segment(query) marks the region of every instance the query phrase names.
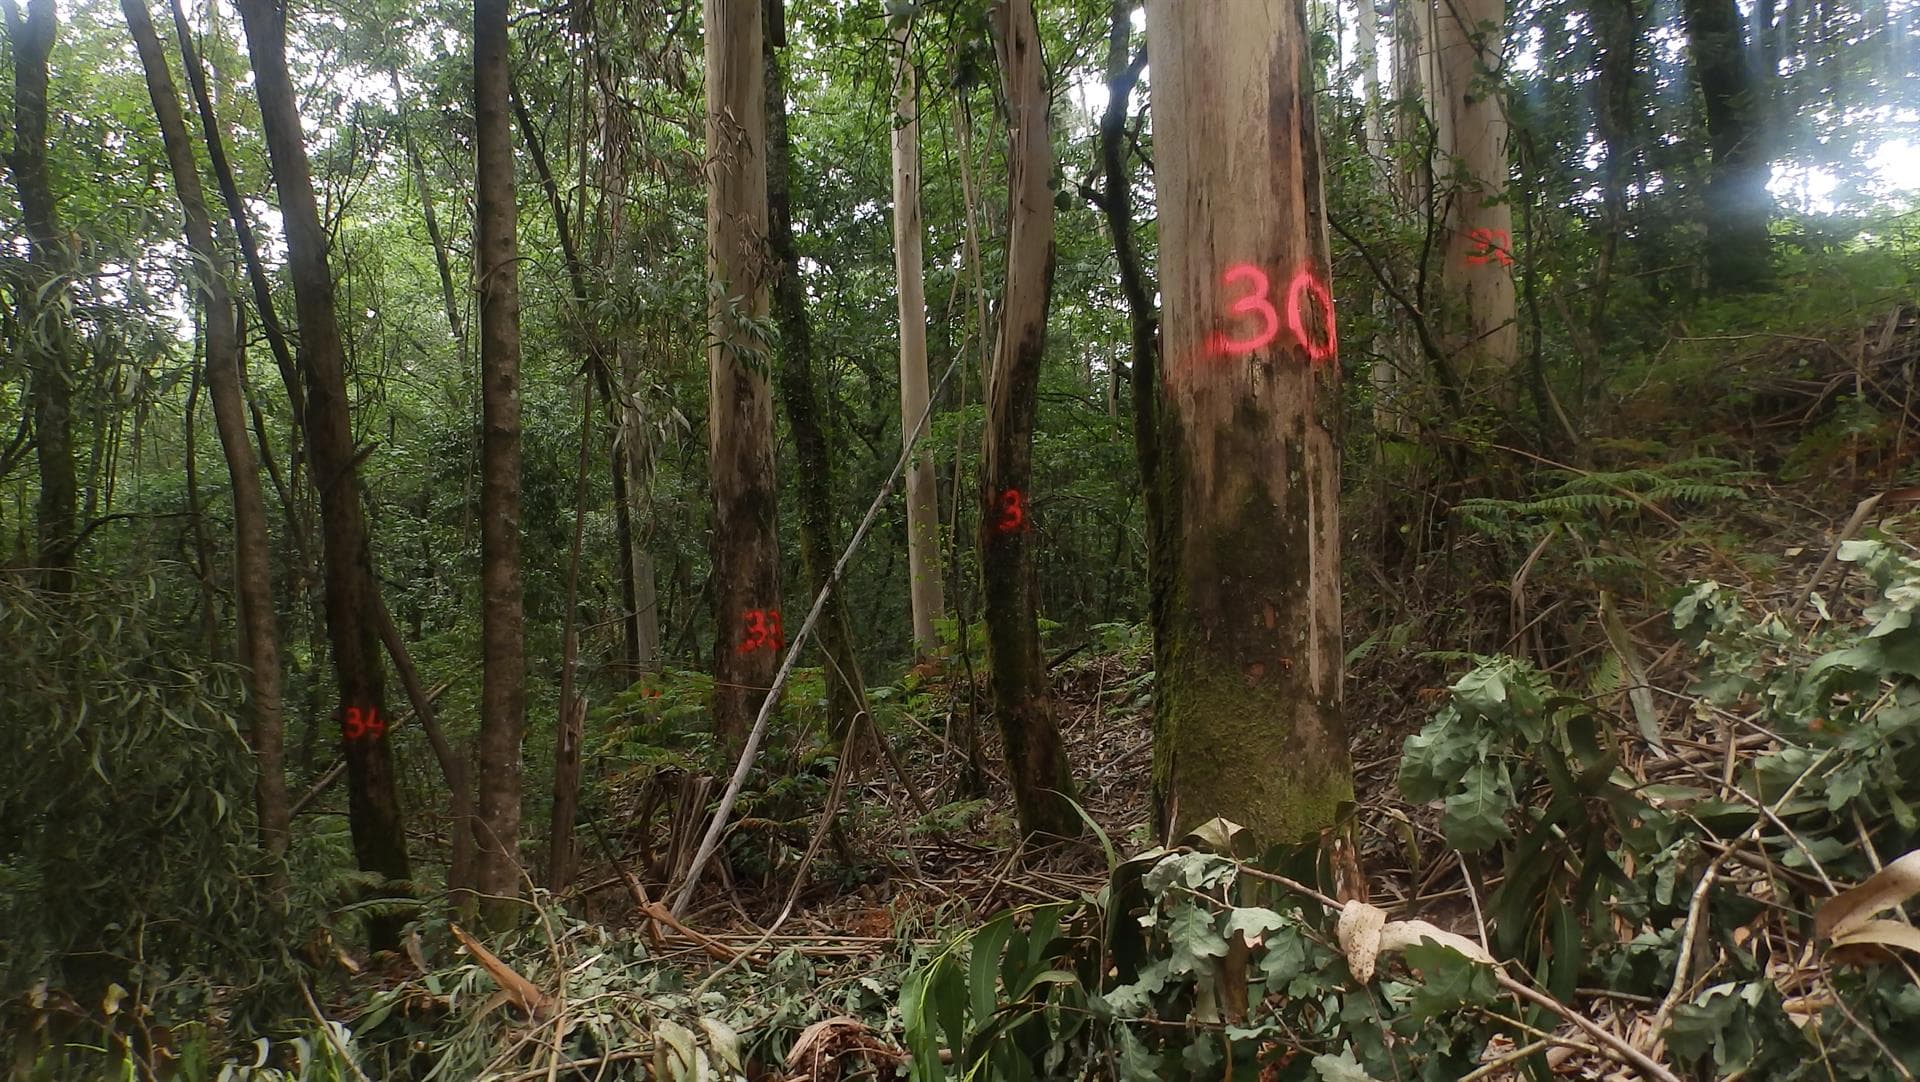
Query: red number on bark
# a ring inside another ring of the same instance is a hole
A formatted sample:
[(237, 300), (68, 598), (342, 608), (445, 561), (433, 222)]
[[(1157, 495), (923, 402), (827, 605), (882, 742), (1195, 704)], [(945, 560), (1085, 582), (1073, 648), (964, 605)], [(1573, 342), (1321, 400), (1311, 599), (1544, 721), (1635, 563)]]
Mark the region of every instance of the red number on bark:
[(1022, 495), (1017, 489), (1008, 489), (1002, 492), (1000, 502), (1000, 517), (995, 523), (996, 532), (1007, 533), (1026, 528), (1027, 524)]
[(1511, 244), (1510, 231), (1482, 227), (1469, 230), (1468, 239), (1474, 246), (1464, 258), (1467, 264), (1476, 265), (1496, 261), (1503, 266), (1512, 266), (1513, 259), (1510, 253)]
[(1268, 276), (1256, 266), (1242, 263), (1230, 267), (1223, 273), (1223, 282), (1230, 285), (1243, 280), (1251, 284), (1251, 290), (1229, 306), (1228, 312), (1241, 316), (1258, 316), (1261, 330), (1248, 339), (1230, 339), (1225, 333), (1216, 331), (1209, 340), (1212, 351), (1228, 354), (1250, 353), (1271, 343), (1279, 333), (1281, 321), (1267, 296), (1271, 285)]
[(378, 715), (376, 709), (351, 706), (346, 708), (343, 723), (343, 735), (349, 742), (363, 738), (377, 739), (385, 732), (385, 723)]
[[(1289, 287), (1287, 302), (1289, 327), (1315, 366), (1323, 364), (1336, 355), (1337, 347), (1333, 303), (1329, 289), (1312, 274), (1311, 270), (1303, 268), (1294, 277)], [(1302, 302), (1309, 293), (1313, 298), (1325, 336), (1323, 342), (1316, 342), (1309, 333)]]
[(747, 636), (737, 649), (741, 654), (762, 648), (777, 651), (783, 647), (781, 620), (778, 610), (748, 610), (744, 615)]

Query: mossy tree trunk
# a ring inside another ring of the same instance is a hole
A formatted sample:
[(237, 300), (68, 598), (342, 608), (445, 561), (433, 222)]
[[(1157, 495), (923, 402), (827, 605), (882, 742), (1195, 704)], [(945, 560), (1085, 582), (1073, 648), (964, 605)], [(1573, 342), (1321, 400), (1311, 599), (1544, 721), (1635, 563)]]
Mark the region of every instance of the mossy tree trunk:
[(1023, 835), (1073, 837), (1081, 832), (1066, 753), (1060, 737), (1039, 640), (1030, 491), (1032, 440), (1054, 265), (1054, 205), (1049, 183), (1054, 163), (1050, 138), (1049, 103), (1032, 0), (1001, 0), (994, 13), (1000, 32), (997, 41), (1008, 103), (1010, 219), (1004, 303), (989, 388), (982, 471), (981, 561), (993, 700)]
[(477, 849), (475, 881), (488, 922), (500, 926), (513, 915), (522, 880), (518, 849), (522, 804), (522, 745), (526, 707), (525, 628), (520, 560), (521, 466), (520, 343), (516, 193), (509, 92), (507, 0), (476, 0), (474, 7), (474, 83), (476, 135), (476, 208), (482, 421), (481, 560), (483, 678), (473, 827)]
[(768, 344), (756, 328), (768, 316), (766, 115), (762, 46), (762, 0), (705, 0), (706, 162), (709, 184), (707, 221), (709, 296), (709, 458), (714, 514), (712, 524), (712, 590), (717, 628), (712, 716), (719, 747), (737, 755), (777, 668), (784, 641), (780, 613), (772, 402), (768, 377)]
[(1338, 500), (1340, 384), (1328, 276), (1321, 177), (1304, 18), (1298, 1), (1228, 0), (1200, 6), (1181, 0), (1150, 0), (1146, 11), (1151, 49), (1163, 336), (1159, 475), (1168, 597), (1156, 609), (1155, 794), (1161, 832), (1173, 837), (1217, 815), (1242, 823), (1270, 842), (1311, 840), (1334, 823), (1354, 791), (1341, 711), (1342, 667)]

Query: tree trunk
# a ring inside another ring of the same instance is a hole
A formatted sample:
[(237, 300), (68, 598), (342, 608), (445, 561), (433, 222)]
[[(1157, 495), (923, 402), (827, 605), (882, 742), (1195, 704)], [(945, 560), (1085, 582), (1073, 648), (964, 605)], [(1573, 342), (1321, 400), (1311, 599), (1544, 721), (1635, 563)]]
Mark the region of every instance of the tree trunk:
[(264, 502), (255, 455), (248, 433), (242, 390), (237, 315), (226, 281), (184, 115), (145, 0), (123, 0), (121, 5), (146, 75), (146, 81), (184, 217), (186, 239), (193, 266), (189, 278), (195, 283), (205, 315), (206, 376), (218, 434), (227, 463), (233, 499), (236, 592), (241, 654), (245, 667), (250, 707), (248, 738), (257, 764), (255, 793), (261, 846), (274, 858), (285, 852), (289, 837), (289, 807), (284, 771), (284, 725), (281, 674), (272, 590), (272, 568)]
[(521, 744), (525, 720), (524, 618), (520, 560), (521, 403), (517, 228), (511, 119), (509, 103), (507, 0), (474, 0), (474, 82), (476, 129), (476, 207), (482, 409), (481, 571), (483, 676), (475, 815), (477, 856), (475, 884), (490, 924), (501, 925), (513, 914), (522, 876), (517, 853), (521, 811)]
[(1687, 32), (1692, 45), (1695, 76), (1704, 99), (1712, 166), (1703, 203), (1706, 229), (1706, 261), (1710, 285), (1720, 293), (1764, 289), (1771, 277), (1769, 223), (1773, 203), (1767, 188), (1770, 163), (1761, 128), (1763, 116), (1762, 85), (1755, 79), (1744, 48), (1740, 15), (1734, 0), (1686, 0), (1683, 6)]
[[(799, 472), (798, 486), (802, 559), (812, 590), (827, 591), (839, 551), (834, 525), (832, 456), (820, 409), (814, 377), (814, 347), (791, 217), (790, 184), (790, 145), (788, 140), (785, 76), (769, 32), (762, 47), (766, 79), (768, 239), (773, 260), (772, 307), (779, 330), (779, 389), (793, 438)], [(840, 590), (830, 590), (821, 617), (821, 648), (826, 662), (830, 725), (837, 740), (855, 740), (854, 724), (866, 705), (865, 686)], [(933, 565), (937, 590), (938, 554), (935, 548)], [(774, 17), (779, 6), (769, 3), (768, 18)], [(921, 396), (925, 399), (923, 355)]]
[(1442, 281), (1454, 310), (1446, 318), (1453, 369), (1464, 383), (1500, 391), (1519, 354), (1515, 284), (1512, 275), (1512, 214), (1508, 203), (1507, 122), (1501, 100), (1504, 0), (1415, 0), (1412, 11), (1420, 43), (1419, 68), (1435, 135), (1430, 198), (1444, 236)]
[(1323, 200), (1307, 41), (1299, 2), (1148, 0), (1147, 19), (1152, 52), (1164, 357), (1161, 469), (1170, 596), (1156, 611), (1155, 795), (1162, 835), (1173, 838), (1217, 815), (1245, 825), (1268, 843), (1314, 839), (1354, 796), (1341, 713), (1342, 665), (1338, 503), (1340, 382), (1327, 273)]
[(1628, 219), (1627, 206), (1629, 180), (1637, 147), (1638, 120), (1634, 112), (1635, 64), (1639, 38), (1638, 12), (1634, 0), (1592, 0), (1587, 14), (1593, 26), (1596, 50), (1595, 110), (1596, 126), (1602, 142), (1601, 178), (1603, 222), (1592, 282), (1589, 333), (1596, 341), (1605, 336), (1607, 311), (1613, 268)]
[(5, 20), (12, 49), (14, 144), (8, 158), (20, 199), (23, 225), (29, 242), (30, 285), (21, 295), (19, 317), (20, 339), (27, 362), (38, 474), (36, 559), (49, 592), (68, 593), (73, 587), (78, 480), (72, 447), (72, 393), (68, 359), (69, 339), (59, 296), (67, 291), (64, 284), (46, 290), (71, 270), (72, 257), (59, 227), (47, 159), (49, 59), (57, 31), (56, 0), (28, 0), (24, 19), (12, 0), (5, 0)]
[(1011, 202), (1004, 301), (989, 388), (982, 470), (981, 564), (993, 697), (1021, 832), (1029, 836), (1078, 837), (1083, 826), (1073, 806), (1070, 768), (1058, 728), (1039, 642), (1030, 489), (1032, 440), (1054, 265), (1054, 205), (1049, 183), (1053, 168), (1048, 97), (1032, 0), (999, 0), (994, 9), (1009, 118), (1009, 190)]
[[(920, 199), (919, 134), (915, 76), (909, 48), (909, 28), (903, 25), (894, 36), (901, 53), (895, 68), (896, 115), (891, 138), (892, 174), (894, 206), (893, 225), (900, 335), (900, 405), (903, 437), (914, 428), (928, 409), (928, 371)], [(906, 473), (910, 591), (915, 652), (922, 658), (937, 654), (940, 644), (934, 621), (944, 614), (944, 596), (939, 548), (939, 521), (932, 441), (921, 442)]]
[[(411, 877), (390, 746), (385, 735), (388, 714), (378, 636), (370, 547), (361, 499), (333, 281), (327, 259), (328, 239), (319, 217), (300, 117), (286, 63), (285, 13), (271, 0), (238, 0), (252, 59), (265, 137), (282, 216), (289, 272), (293, 283), (299, 326), (298, 364), (305, 378), (306, 414), (303, 425), (322, 519), (325, 615), (340, 702), (344, 754), (348, 769), (350, 825), (359, 868), (401, 881)], [(401, 923), (396, 917), (371, 920), (370, 935), (375, 947), (396, 947)]]
[(713, 723), (718, 744), (729, 755), (744, 748), (747, 729), (773, 679), (784, 644), (780, 615), (772, 404), (767, 375), (768, 345), (754, 326), (769, 314), (766, 255), (767, 175), (761, 0), (705, 0), (706, 148), (709, 191), (707, 222), (709, 297), (709, 458), (714, 511), (712, 526), (712, 592), (717, 629), (714, 663)]

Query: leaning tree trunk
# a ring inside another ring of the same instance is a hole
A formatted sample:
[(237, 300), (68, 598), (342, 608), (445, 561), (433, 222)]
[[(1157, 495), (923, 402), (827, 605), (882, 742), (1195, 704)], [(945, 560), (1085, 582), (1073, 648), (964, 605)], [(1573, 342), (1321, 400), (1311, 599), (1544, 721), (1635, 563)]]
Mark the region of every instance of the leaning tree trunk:
[(522, 876), (517, 853), (521, 811), (521, 744), (525, 720), (524, 618), (520, 562), (521, 464), (520, 346), (516, 204), (508, 63), (508, 0), (474, 0), (477, 269), (480, 285), (479, 313), (482, 396), (481, 582), (483, 679), (474, 824), (476, 851), (475, 886), (490, 924), (501, 925), (513, 914)]
[(1337, 426), (1341, 398), (1325, 243), (1323, 199), (1306, 32), (1299, 2), (1148, 0), (1147, 25), (1153, 61), (1163, 345), (1161, 474), (1170, 596), (1156, 611), (1155, 795), (1162, 835), (1176, 836), (1216, 815), (1232, 819), (1271, 843), (1310, 840), (1332, 824), (1354, 791), (1342, 720)]
[[(348, 770), (350, 829), (359, 868), (399, 881), (411, 876), (390, 746), (385, 735), (388, 719), (369, 541), (362, 505), (333, 281), (328, 264), (328, 239), (319, 218), (301, 121), (286, 63), (285, 12), (271, 0), (238, 0), (252, 59), (264, 133), (282, 215), (288, 268), (294, 289), (299, 328), (298, 362), (305, 379), (306, 411), (303, 428), (320, 506), (324, 555), (324, 607), (339, 696), (344, 752)], [(396, 946), (401, 922), (393, 917), (372, 920), (369, 934), (377, 947)]]
[[(903, 440), (918, 425), (929, 404), (920, 187), (918, 111), (914, 70), (909, 45), (910, 28), (902, 26), (894, 37), (901, 51), (895, 70), (896, 115), (891, 140), (894, 209), (893, 224), (900, 335), (900, 403)], [(933, 443), (929, 439), (918, 444), (906, 474), (910, 595), (915, 652), (925, 658), (937, 653), (940, 645), (935, 623), (944, 610)]]
[(1049, 103), (1032, 0), (1000, 0), (994, 10), (1009, 113), (1009, 190), (1011, 203), (1004, 302), (989, 390), (982, 470), (981, 560), (993, 697), (1021, 832), (1025, 835), (1071, 837), (1081, 833), (1067, 756), (1058, 728), (1039, 642), (1030, 491), (1032, 441), (1054, 265)]
[[(802, 559), (812, 590), (828, 593), (821, 617), (821, 646), (828, 672), (829, 722), (837, 739), (853, 742), (843, 754), (857, 746), (856, 720), (866, 708), (866, 691), (843, 601), (844, 591), (829, 588), (839, 548), (834, 527), (832, 457), (814, 380), (814, 345), (801, 276), (800, 259), (791, 223), (790, 156), (786, 110), (786, 79), (772, 42), (774, 27), (770, 26), (763, 49), (766, 83), (769, 248), (773, 259), (772, 311), (779, 330), (779, 389), (793, 438), (799, 473), (798, 486)], [(779, 7), (769, 2), (769, 19)]]
[(123, 0), (121, 5), (145, 72), (148, 89), (185, 220), (186, 241), (193, 265), (190, 275), (205, 313), (206, 376), (218, 434), (227, 463), (233, 500), (236, 598), (251, 717), (247, 733), (257, 766), (255, 793), (261, 847), (275, 858), (285, 852), (289, 837), (289, 808), (284, 769), (284, 730), (282, 684), (272, 590), (272, 570), (264, 502), (255, 454), (247, 431), (236, 308), (226, 281), (181, 104), (145, 0)]
[(767, 376), (768, 345), (754, 325), (767, 318), (769, 306), (764, 248), (767, 231), (767, 173), (761, 0), (706, 0), (706, 147), (709, 193), (707, 220), (709, 304), (709, 453), (714, 515), (712, 526), (712, 591), (717, 626), (712, 713), (717, 741), (731, 755), (743, 749), (749, 725), (772, 682), (784, 642), (780, 613), (772, 402)]
[(1764, 288), (1771, 276), (1768, 223), (1773, 205), (1767, 189), (1770, 161), (1760, 125), (1765, 114), (1764, 85), (1755, 79), (1743, 43), (1741, 18), (1734, 0), (1685, 0), (1684, 17), (1693, 52), (1694, 71), (1705, 105), (1711, 166), (1704, 203), (1707, 269), (1710, 284), (1716, 291), (1735, 292)]
[(1508, 127), (1500, 91), (1504, 0), (1413, 0), (1413, 17), (1420, 44), (1419, 64), (1425, 100), (1435, 130), (1429, 213), (1436, 215), (1444, 236), (1442, 282), (1448, 295), (1444, 307), (1453, 369), (1462, 381), (1501, 393), (1519, 352), (1515, 286), (1512, 274), (1512, 215), (1508, 201)]
[(59, 226), (47, 159), (49, 58), (57, 31), (56, 0), (29, 0), (24, 18), (11, 0), (6, 0), (4, 11), (14, 70), (14, 147), (7, 157), (21, 203), (22, 221), (29, 243), (30, 287), (21, 293), (18, 328), (21, 351), (26, 358), (39, 485), (36, 507), (36, 556), (47, 590), (63, 594), (72, 590), (78, 486), (72, 447), (72, 395), (68, 360), (68, 334), (58, 297), (66, 290), (60, 279), (70, 271), (71, 255)]

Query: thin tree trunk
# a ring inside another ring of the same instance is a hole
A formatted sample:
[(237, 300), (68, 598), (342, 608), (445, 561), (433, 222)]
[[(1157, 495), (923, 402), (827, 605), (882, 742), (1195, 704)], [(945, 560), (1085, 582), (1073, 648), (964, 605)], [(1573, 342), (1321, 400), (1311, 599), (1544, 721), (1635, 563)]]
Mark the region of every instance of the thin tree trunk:
[[(902, 26), (894, 36), (901, 53), (895, 68), (896, 116), (891, 139), (894, 208), (893, 225), (900, 335), (900, 405), (903, 437), (918, 422), (928, 407), (928, 377), (920, 189), (918, 106), (908, 27)], [(916, 450), (906, 474), (910, 594), (915, 650), (922, 658), (936, 654), (941, 646), (934, 622), (944, 614), (944, 595), (939, 547), (939, 518), (932, 441), (924, 441)]]
[(1518, 358), (1517, 302), (1512, 272), (1512, 218), (1508, 195), (1508, 124), (1502, 103), (1504, 0), (1414, 0), (1413, 11), (1421, 45), (1420, 65), (1426, 100), (1436, 134), (1432, 171), (1444, 235), (1442, 280), (1457, 311), (1450, 313), (1452, 368), (1464, 382), (1493, 390), (1496, 401), (1505, 398), (1505, 379)]
[(1638, 13), (1634, 0), (1592, 0), (1588, 15), (1593, 27), (1596, 46), (1595, 117), (1603, 148), (1601, 167), (1603, 219), (1600, 244), (1592, 277), (1589, 333), (1596, 341), (1604, 337), (1612, 273), (1628, 218), (1627, 195), (1636, 148), (1637, 119), (1634, 113), (1636, 58), (1639, 38)]
[[(828, 592), (821, 618), (821, 646), (828, 672), (829, 722), (837, 740), (855, 739), (854, 724), (866, 705), (864, 682), (840, 590), (828, 590), (840, 548), (834, 527), (832, 455), (821, 415), (814, 377), (814, 346), (791, 217), (790, 165), (784, 73), (768, 33), (762, 50), (766, 75), (768, 239), (775, 266), (771, 293), (774, 317), (779, 329), (779, 389), (797, 454), (802, 561), (814, 592)], [(918, 412), (905, 425), (908, 433), (921, 416)], [(937, 577), (939, 566), (937, 548), (932, 567)], [(778, 7), (770, 2), (770, 19)]]
[[(288, 261), (299, 317), (299, 366), (305, 378), (306, 412), (303, 426), (321, 510), (327, 631), (333, 657), (349, 785), (349, 815), (355, 855), (361, 869), (401, 881), (411, 876), (390, 746), (385, 735), (387, 708), (378, 636), (370, 547), (361, 499), (333, 281), (327, 259), (327, 237), (320, 222), (299, 113), (286, 63), (285, 13), (271, 0), (238, 0), (252, 58), (264, 132), (281, 209)], [(375, 947), (396, 947), (401, 921), (385, 916), (370, 921), (370, 935)]]
[(1337, 427), (1341, 398), (1327, 269), (1323, 199), (1306, 32), (1300, 3), (1233, 0), (1198, 7), (1179, 0), (1148, 0), (1147, 15), (1152, 54), (1164, 353), (1161, 478), (1170, 587), (1156, 630), (1155, 796), (1161, 834), (1172, 838), (1218, 815), (1248, 827), (1266, 842), (1313, 840), (1354, 796), (1342, 719)]
[(557, 719), (546, 883), (550, 892), (558, 893), (570, 886), (577, 869), (575, 830), (581, 771), (581, 744), (584, 734), (585, 698), (577, 694), (576, 685), (579, 639), (577, 629), (578, 584), (583, 540), (592, 427), (592, 393), (590, 385), (583, 388), (576, 490), (575, 517), (568, 559), (559, 714)]
[(1705, 251), (1709, 282), (1719, 292), (1737, 292), (1764, 288), (1771, 280), (1771, 256), (1768, 226), (1773, 203), (1767, 188), (1770, 161), (1760, 122), (1764, 116), (1763, 87), (1755, 78), (1744, 47), (1741, 19), (1734, 0), (1686, 0), (1682, 8), (1692, 49), (1694, 73), (1704, 99), (1712, 166), (1703, 203), (1707, 237)]
[(1054, 208), (1049, 182), (1053, 168), (1048, 97), (1032, 0), (999, 0), (994, 9), (1009, 112), (1009, 189), (1011, 204), (1004, 303), (989, 390), (982, 470), (981, 562), (994, 703), (1022, 834), (1032, 836), (1078, 837), (1083, 827), (1072, 802), (1073, 785), (1041, 654), (1037, 614), (1031, 499), (1031, 449), (1054, 265)]
[(261, 847), (276, 859), (287, 850), (289, 835), (289, 809), (284, 770), (284, 721), (282, 682), (272, 590), (272, 567), (264, 502), (255, 454), (247, 432), (246, 411), (241, 388), (241, 356), (236, 309), (228, 287), (180, 101), (145, 0), (123, 0), (121, 5), (145, 72), (148, 89), (185, 220), (186, 243), (194, 266), (189, 277), (195, 284), (205, 316), (206, 377), (218, 435), (226, 460), (233, 497), (235, 565), (240, 650), (247, 682), (249, 705), (248, 737), (256, 762), (255, 798)]
[(714, 511), (712, 526), (712, 592), (717, 630), (714, 661), (713, 725), (718, 745), (730, 756), (742, 750), (749, 725), (772, 682), (784, 642), (779, 611), (779, 554), (775, 532), (777, 497), (774, 466), (772, 401), (766, 373), (768, 345), (748, 321), (763, 321), (770, 311), (765, 260), (767, 175), (761, 0), (705, 0), (706, 149), (709, 190), (707, 220), (709, 303), (709, 459)]
[(297, 426), (305, 416), (304, 393), (296, 361), (272, 302), (272, 283), (259, 253), (253, 228), (224, 149), (224, 143), (204, 72), (194, 46), (181, 0), (169, 0), (184, 71), (194, 97), (212, 170), (223, 198), (247, 272), (260, 322), (287, 390)]
[(524, 617), (520, 561), (521, 465), (520, 346), (516, 202), (509, 93), (507, 0), (474, 0), (474, 81), (477, 156), (476, 173), (477, 266), (480, 283), (480, 360), (482, 388), (481, 566), (483, 675), (475, 816), (477, 859), (475, 882), (488, 923), (503, 924), (514, 912), (522, 875), (517, 854), (521, 813), (521, 743), (525, 721)]
[[(427, 171), (411, 126), (404, 115), (401, 122), (405, 151), (434, 257), (440, 285), (443, 310), (456, 347), (460, 373), (464, 379), (468, 372), (469, 357), (465, 327), (448, 249), (440, 226)], [(404, 101), (397, 71), (389, 71), (396, 101)]]
[(4, 0), (5, 21), (12, 50), (14, 146), (7, 156), (19, 196), (33, 279), (20, 300), (19, 324), (28, 366), (28, 395), (31, 402), (38, 474), (36, 513), (36, 556), (47, 591), (61, 595), (73, 589), (78, 482), (72, 447), (72, 387), (68, 361), (69, 337), (59, 298), (66, 285), (46, 289), (71, 271), (72, 257), (59, 226), (47, 158), (49, 59), (57, 32), (58, 18), (54, 0), (28, 0), (24, 19), (12, 0)]

